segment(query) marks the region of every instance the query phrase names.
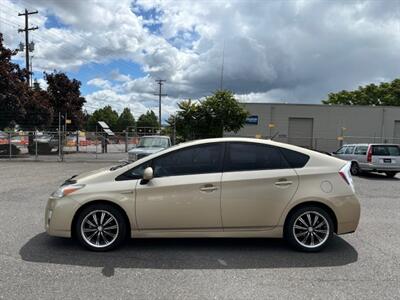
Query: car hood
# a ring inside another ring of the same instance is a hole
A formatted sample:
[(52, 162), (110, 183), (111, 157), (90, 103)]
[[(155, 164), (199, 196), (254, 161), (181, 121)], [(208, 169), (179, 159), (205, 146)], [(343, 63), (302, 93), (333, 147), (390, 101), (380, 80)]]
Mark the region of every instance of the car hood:
[(115, 177), (115, 172), (110, 170), (111, 166), (107, 167), (87, 172), (82, 173), (70, 179), (77, 181), (75, 183), (84, 184), (88, 183), (108, 181), (111, 177)]

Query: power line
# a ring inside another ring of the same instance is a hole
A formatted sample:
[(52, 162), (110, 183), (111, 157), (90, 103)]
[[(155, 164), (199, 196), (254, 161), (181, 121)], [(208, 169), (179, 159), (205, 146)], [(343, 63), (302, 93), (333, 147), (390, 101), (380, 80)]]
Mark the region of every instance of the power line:
[(18, 16), (24, 16), (25, 18), (25, 28), (23, 29), (18, 29), (18, 33), (23, 32), (25, 32), (25, 55), (26, 63), (27, 79), (28, 87), (30, 84), (30, 71), (29, 54), (30, 50), (32, 51), (34, 50), (29, 48), (31, 48), (29, 42), (29, 31), (37, 30), (38, 28), (37, 26), (33, 27), (29, 27), (29, 15), (37, 14), (39, 12), (37, 11), (38, 10), (29, 12), (26, 8), (24, 12), (25, 13), (18, 13)]
[(161, 131), (161, 100), (162, 96), (167, 96), (167, 94), (162, 94), (162, 87), (164, 83), (165, 81), (166, 83), (166, 80), (158, 79), (159, 80), (155, 80), (159, 86), (159, 90), (158, 94), (154, 94), (159, 96), (159, 127)]

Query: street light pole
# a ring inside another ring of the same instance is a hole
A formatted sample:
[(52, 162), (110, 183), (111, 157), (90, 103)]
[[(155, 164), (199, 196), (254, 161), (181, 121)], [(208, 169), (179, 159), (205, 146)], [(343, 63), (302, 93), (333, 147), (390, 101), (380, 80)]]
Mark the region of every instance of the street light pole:
[(159, 128), (161, 132), (161, 100), (162, 96), (167, 96), (167, 94), (162, 94), (162, 87), (164, 82), (166, 82), (166, 80), (158, 79), (159, 80), (154, 80), (157, 82), (159, 86), (159, 90), (158, 94), (154, 94), (159, 96)]

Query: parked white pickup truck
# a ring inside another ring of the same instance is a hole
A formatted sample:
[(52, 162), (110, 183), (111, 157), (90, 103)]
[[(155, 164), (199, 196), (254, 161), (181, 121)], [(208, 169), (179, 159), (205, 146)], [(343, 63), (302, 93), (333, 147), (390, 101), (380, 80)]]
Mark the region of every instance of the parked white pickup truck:
[(131, 161), (135, 161), (141, 158), (162, 150), (167, 148), (171, 146), (171, 141), (169, 137), (167, 136), (145, 136), (140, 138), (139, 142), (136, 147), (128, 151), (128, 160)]

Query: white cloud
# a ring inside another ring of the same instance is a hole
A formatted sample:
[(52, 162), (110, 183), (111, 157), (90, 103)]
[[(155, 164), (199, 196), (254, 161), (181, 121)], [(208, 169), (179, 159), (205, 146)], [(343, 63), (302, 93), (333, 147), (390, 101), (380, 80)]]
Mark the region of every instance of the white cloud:
[[(35, 56), (37, 70), (76, 70), (90, 63), (103, 63), (118, 59), (130, 61), (140, 65), (145, 75), (140, 78), (114, 71), (101, 77), (107, 80), (119, 83), (112, 86), (103, 82), (102, 90), (87, 96), (88, 100), (117, 106), (132, 105), (138, 111), (144, 111), (148, 108), (156, 108), (156, 98), (153, 94), (156, 90), (154, 79), (161, 78), (166, 79), (165, 89), (169, 96), (166, 100), (165, 111), (172, 111), (177, 99), (202, 97), (219, 88), (223, 46), (225, 42), (224, 87), (233, 90), (242, 101), (318, 102), (326, 97), (329, 92), (355, 88), (359, 85), (384, 78), (390, 80), (398, 76), (400, 56), (400, 1), (325, 1), (321, 0), (297, 1), (180, 1), (166, 0), (78, 1), (35, 0), (30, 2), (32, 7), (40, 11), (39, 15), (32, 17), (32, 24), (38, 24), (41, 28), (32, 35), (37, 39), (37, 50)], [(44, 25), (49, 14), (55, 15), (67, 27), (46, 29)], [(16, 34), (4, 24), (7, 45), (16, 46), (20, 40), (15, 38)], [(14, 3), (6, 0), (6, 5), (20, 11), (28, 1)], [(22, 19), (14, 15), (8, 20), (22, 25)], [(158, 27), (154, 33), (149, 30), (153, 26)], [(0, 14), (1, 20), (9, 17)]]
[(99, 88), (106, 89), (110, 89), (111, 87), (111, 83), (107, 80), (100, 78), (93, 78), (86, 83), (89, 85), (91, 85)]

